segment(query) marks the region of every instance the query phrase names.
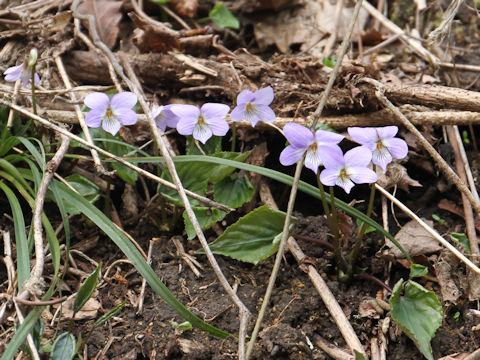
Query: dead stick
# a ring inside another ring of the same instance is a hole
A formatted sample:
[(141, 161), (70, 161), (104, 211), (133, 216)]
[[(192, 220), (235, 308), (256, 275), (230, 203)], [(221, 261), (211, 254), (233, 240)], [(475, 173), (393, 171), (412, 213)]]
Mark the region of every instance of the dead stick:
[(426, 139), (422, 135), (415, 127), (386, 97), (383, 91), (383, 84), (375, 80), (365, 78), (361, 80), (367, 82), (376, 87), (376, 96), (382, 104), (393, 112), (402, 123), (418, 140), (436, 162), (447, 177), (457, 186), (458, 190), (466, 196), (471, 203), (477, 213), (480, 214), (480, 202), (474, 197), (470, 191), (457, 175)]

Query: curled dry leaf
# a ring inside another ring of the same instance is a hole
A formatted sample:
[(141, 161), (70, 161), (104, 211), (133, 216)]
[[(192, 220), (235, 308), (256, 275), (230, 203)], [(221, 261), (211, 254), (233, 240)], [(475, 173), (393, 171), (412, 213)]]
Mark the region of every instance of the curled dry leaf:
[(388, 167), (386, 172), (384, 173), (377, 167), (378, 184), (386, 189), (387, 189), (396, 185), (405, 192), (409, 192), (409, 186), (416, 187), (423, 187), (420, 183), (409, 176), (405, 167), (400, 164), (396, 163), (391, 163)]
[[(99, 301), (93, 298), (90, 298), (81, 309), (77, 312), (75, 316), (75, 320), (83, 320), (96, 319), (98, 315), (98, 310), (102, 307)], [(73, 315), (73, 304), (76, 297), (72, 297), (72, 298), (68, 300), (63, 304), (62, 315), (63, 319), (71, 319)]]
[(196, 15), (197, 10), (198, 6), (198, 0), (169, 0), (168, 4), (174, 11), (174, 12), (183, 17), (192, 18)]
[[(83, 15), (94, 15), (96, 31), (103, 43), (111, 49), (114, 47), (119, 33), (119, 23), (122, 17), (121, 9), (123, 2), (121, 1), (107, 0), (87, 0), (78, 5), (77, 12)], [(83, 25), (88, 28), (88, 24), (84, 20)]]

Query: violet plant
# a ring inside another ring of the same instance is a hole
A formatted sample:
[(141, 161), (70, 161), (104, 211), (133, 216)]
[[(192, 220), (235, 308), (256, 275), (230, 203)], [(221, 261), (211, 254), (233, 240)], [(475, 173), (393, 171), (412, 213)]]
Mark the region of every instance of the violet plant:
[[(361, 145), (343, 153), (339, 144), (346, 136), (329, 131), (321, 130), (314, 131), (296, 123), (284, 125), (284, 134), (289, 143), (280, 155), (280, 164), (290, 166), (303, 159), (305, 167), (317, 174), (318, 190), (316, 195), (308, 184), (300, 183), (299, 187), (321, 200), (333, 238), (339, 278), (348, 281), (359, 271), (356, 262), (367, 223), (372, 225), (397, 245), (410, 261), (412, 260), (391, 235), (370, 218), (372, 212), (377, 178), (376, 165), (384, 171), (393, 159), (402, 159), (408, 154), (408, 147), (404, 140), (395, 137), (398, 127), (363, 128), (353, 127), (348, 129), (349, 138)], [(179, 156), (174, 158), (179, 176), (185, 188), (204, 196), (212, 184), (215, 201), (237, 208), (251, 199), (254, 190), (246, 177), (233, 172), (235, 168), (251, 171), (282, 181), (282, 175), (272, 170), (241, 163), (249, 154), (235, 153), (235, 123), (242, 120), (249, 121), (253, 128), (259, 121), (270, 123), (275, 119), (275, 114), (269, 106), (273, 100), (273, 90), (269, 87), (253, 92), (244, 89), (237, 97), (237, 105), (231, 113), (232, 125), (232, 152), (213, 153), (213, 156)], [(276, 252), (285, 220), (285, 213), (262, 206), (243, 217), (226, 229), (222, 235), (209, 245), (213, 252), (256, 264)], [(158, 128), (165, 132), (167, 127), (175, 128), (179, 134), (188, 136), (204, 145), (213, 141), (218, 145), (222, 137), (228, 133), (229, 126), (226, 120), (230, 107), (224, 104), (206, 103), (200, 107), (186, 104), (174, 104), (152, 107), (152, 114)], [(133, 97), (107, 102), (106, 96), (92, 95), (84, 102), (92, 108), (88, 123), (117, 132), (120, 126), (133, 123)], [(419, 289), (420, 285), (409, 279), (405, 287), (405, 302), (400, 295), (402, 290), (400, 281), (395, 287), (391, 300), (392, 312), (400, 312), (412, 302), (433, 312), (436, 317), (441, 316), (441, 308), (435, 294), (422, 288), (422, 298), (417, 300), (410, 296), (411, 288)], [(357, 239), (350, 253), (345, 256), (341, 251), (336, 214), (336, 206), (363, 221), (358, 230)], [(367, 211), (363, 214), (334, 197), (334, 186), (340, 186), (348, 195), (356, 184), (372, 184)], [(196, 202), (193, 207), (203, 231), (222, 219), (227, 214), (217, 209), (202, 207)], [(433, 332), (431, 336), (421, 336), (422, 329), (409, 329), (420, 350), (428, 357), (429, 342), (436, 328), (432, 325)], [(425, 269), (416, 270), (419, 266), (412, 266), (411, 278), (422, 275)], [(186, 228), (189, 239), (195, 237), (195, 233), (185, 217)], [(178, 205), (173, 193), (158, 191), (168, 199)], [(395, 319), (406, 328), (400, 315)], [(329, 187), (329, 195), (325, 194), (324, 185)]]

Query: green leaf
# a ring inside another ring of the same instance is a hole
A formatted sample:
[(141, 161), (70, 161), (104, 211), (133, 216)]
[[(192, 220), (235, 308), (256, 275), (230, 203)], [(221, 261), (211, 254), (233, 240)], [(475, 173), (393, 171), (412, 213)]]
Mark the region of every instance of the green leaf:
[(120, 249), (127, 257), (131, 261), (135, 264), (135, 267), (152, 288), (175, 312), (186, 320), (191, 322), (194, 326), (211, 334), (220, 338), (227, 338), (230, 334), (211, 325), (206, 323), (187, 309), (183, 304), (178, 301), (147, 263), (136, 247), (132, 243), (113, 222), (94, 206), (82, 197), (68, 190), (64, 184), (59, 183), (59, 190), (66, 196), (70, 196), (70, 200), (79, 208), (82, 213), (86, 216), (102, 230)]
[(168, 0), (150, 0), (153, 2), (159, 4), (167, 4), (168, 2)]
[(63, 333), (59, 336), (58, 336), (53, 345), (53, 349), (50, 356), (50, 360), (71, 360), (74, 358), (76, 351), (76, 344), (75, 337), (70, 333)]
[(440, 302), (433, 291), (429, 291), (419, 284), (410, 280), (405, 284), (404, 293), (402, 297), (402, 290), (403, 278), (395, 284), (390, 301), (392, 317), (399, 325), (404, 332), (412, 339), (422, 354), (429, 360), (434, 360), (430, 342), (436, 331), (441, 326), (443, 316), (442, 307)]
[(73, 312), (76, 313), (81, 309), (90, 298), (94, 291), (98, 283), (98, 279), (100, 270), (102, 265), (101, 261), (94, 272), (84, 281), (76, 295), (73, 307)]
[[(192, 207), (201, 228), (205, 230), (209, 228), (214, 224), (221, 220), (225, 217), (226, 213), (220, 210), (215, 208), (201, 207)], [(196, 237), (196, 233), (190, 220), (185, 212), (183, 212), (183, 216), (186, 230), (189, 241), (190, 240)]]
[(249, 213), (227, 228), (224, 233), (213, 242), (209, 244), (210, 249), (215, 253), (231, 257), (238, 260), (251, 263), (256, 264), (270, 256), (276, 252), (278, 248), (278, 242), (274, 241), (275, 237), (282, 233), (285, 217), (284, 212), (274, 210), (265, 205)]
[(11, 208), (14, 222), (15, 240), (17, 256), (17, 267), (18, 289), (21, 293), (24, 282), (30, 278), (30, 255), (26, 233), (26, 228), (23, 214), (20, 203), (12, 190), (4, 183), (0, 180), (0, 188), (6, 195)]
[(450, 233), (450, 235), (451, 238), (458, 243), (462, 244), (464, 246), (465, 250), (464, 252), (469, 255), (472, 254), (470, 246), (470, 243), (466, 234), (465, 233), (461, 233), (454, 232)]
[(209, 13), (209, 17), (218, 27), (223, 28), (232, 28), (237, 29), (241, 26), (238, 20), (224, 4), (216, 3), (214, 7)]
[[(76, 191), (88, 201), (93, 204), (98, 200), (99, 196), (99, 189), (97, 185), (91, 181), (84, 177), (78, 174), (74, 174), (64, 178)], [(81, 213), (79, 210), (69, 202), (68, 198), (65, 198), (65, 208), (68, 213), (77, 215)]]
[(323, 58), (322, 61), (323, 65), (328, 66), (326, 67), (332, 68), (334, 67), (337, 60), (336, 56), (335, 56), (330, 59), (331, 58)]
[(239, 177), (237, 173), (233, 173), (216, 183), (214, 187), (214, 197), (215, 201), (233, 208), (237, 208), (251, 200), (254, 194), (255, 190), (245, 173), (243, 177)]
[[(364, 234), (369, 234), (367, 233), (375, 232), (376, 230), (373, 226), (369, 225), (367, 225), (366, 230), (365, 228)], [(360, 227), (364, 222), (358, 219), (357, 218), (356, 223), (358, 228), (360, 228)]]
[(439, 216), (435, 214), (432, 214), (432, 218), (436, 221), (441, 224), (445, 223), (445, 220), (443, 219)]
[(356, 350), (354, 350), (355, 358), (355, 360), (369, 360), (369, 357), (365, 354), (363, 354), (359, 352)]
[(411, 264), (410, 271), (410, 278), (419, 277), (421, 277), (427, 274), (428, 274), (428, 268), (422, 265), (416, 264)]
[(14, 359), (16, 353), (18, 349), (23, 343), (30, 331), (36, 324), (44, 308), (43, 306), (38, 306), (33, 308), (27, 316), (24, 321), (15, 331), (15, 333), (1, 357), (0, 360), (9, 360)]
[(95, 328), (100, 326), (103, 324), (122, 310), (126, 303), (126, 300), (125, 300), (120, 304), (118, 305), (102, 316), (94, 323), (93, 327)]

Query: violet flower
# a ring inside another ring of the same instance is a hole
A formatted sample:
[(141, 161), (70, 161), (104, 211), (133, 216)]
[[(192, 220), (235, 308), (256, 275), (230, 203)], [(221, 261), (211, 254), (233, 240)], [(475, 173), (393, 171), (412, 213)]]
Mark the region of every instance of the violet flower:
[[(32, 68), (28, 66), (27, 60), (25, 62), (17, 66), (9, 67), (4, 73), (5, 77), (5, 81), (10, 82), (15, 82), (20, 79), (21, 79), (23, 86), (26, 87), (32, 79)], [(40, 79), (39, 75), (35, 72), (34, 77), (35, 85), (38, 85), (40, 83)]]
[(336, 147), (340, 151), (341, 151), (337, 144), (344, 138), (344, 136), (328, 131), (322, 130), (318, 130), (314, 133), (306, 127), (296, 123), (289, 123), (284, 126), (283, 130), (286, 137), (290, 144), (280, 153), (280, 163), (285, 166), (293, 165), (300, 160), (306, 152), (305, 162), (305, 166), (317, 174), (318, 168), (323, 161), (323, 154), (329, 151), (328, 147)]
[(133, 108), (137, 102), (137, 96), (131, 92), (123, 92), (115, 94), (111, 99), (104, 93), (96, 92), (86, 96), (83, 103), (91, 109), (87, 114), (85, 120), (87, 126), (94, 128), (98, 128), (101, 124), (103, 129), (113, 135), (114, 135), (118, 132), (122, 125), (134, 125), (137, 121), (137, 115)]
[(369, 183), (373, 183), (377, 181), (377, 175), (372, 169), (368, 168), (372, 158), (372, 154), (370, 150), (362, 145), (348, 151), (343, 155), (341, 150), (334, 147), (329, 148), (323, 155), (323, 164), (325, 168), (320, 175), (320, 180), (324, 185), (331, 186), (337, 185), (343, 188), (348, 194), (355, 184)]
[(231, 113), (230, 117), (233, 121), (237, 122), (244, 119), (251, 123), (253, 128), (260, 121), (270, 123), (274, 121), (276, 117), (274, 111), (268, 106), (273, 101), (274, 95), (273, 89), (270, 87), (266, 87), (254, 92), (247, 90), (243, 90), (237, 97), (237, 105)]
[(170, 109), (179, 119), (177, 125), (177, 131), (182, 135), (193, 135), (193, 138), (205, 144), (208, 139), (213, 135), (218, 136), (223, 136), (229, 131), (229, 126), (225, 118), (230, 109), (230, 107), (224, 104), (214, 103), (204, 103), (201, 108), (193, 105), (172, 105)]
[(179, 119), (169, 108), (173, 105), (159, 106), (154, 105), (151, 111), (151, 114), (155, 121), (157, 127), (161, 129), (165, 133), (167, 126), (171, 128), (176, 128)]
[(354, 127), (348, 128), (348, 133), (354, 141), (368, 148), (372, 153), (372, 162), (386, 171), (387, 165), (391, 162), (393, 158), (397, 159), (401, 159), (407, 156), (408, 152), (408, 148), (407, 143), (403, 140), (395, 137), (398, 131), (398, 126), (385, 126), (387, 127), (368, 128)]

